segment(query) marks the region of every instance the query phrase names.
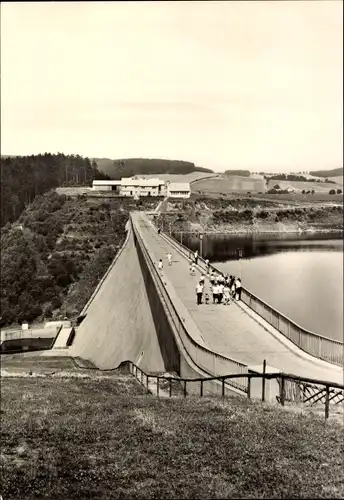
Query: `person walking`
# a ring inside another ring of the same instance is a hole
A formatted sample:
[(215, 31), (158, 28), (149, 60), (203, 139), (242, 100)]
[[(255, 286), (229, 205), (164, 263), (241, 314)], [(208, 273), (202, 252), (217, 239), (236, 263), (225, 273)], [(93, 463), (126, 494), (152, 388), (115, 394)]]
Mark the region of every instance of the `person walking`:
[(234, 276), (230, 276), (230, 286), (229, 284), (230, 292), (231, 292), (233, 299), (235, 296), (235, 278)]
[(205, 259), (206, 269), (206, 274), (209, 274), (210, 269), (210, 265), (209, 260), (208, 258)]
[(168, 251), (167, 257), (168, 261), (168, 265), (171, 266), (172, 266), (172, 254), (169, 252)]
[(158, 268), (160, 272), (161, 274), (163, 270), (163, 264), (162, 259), (160, 259), (158, 264)]
[(196, 272), (195, 263), (193, 262), (191, 262), (190, 267), (190, 274), (191, 276), (195, 276)]
[(158, 235), (160, 235), (161, 231), (161, 230), (159, 227), (157, 231)]
[(220, 304), (222, 302), (223, 296), (224, 287), (223, 283), (219, 283), (217, 287), (218, 291), (218, 303)]
[(212, 287), (213, 300), (213, 304), (215, 304), (218, 300), (218, 286), (215, 282), (214, 285)]
[(201, 305), (202, 303), (202, 298), (204, 286), (203, 285), (201, 282), (199, 282), (196, 287), (197, 303), (197, 305)]
[(199, 281), (204, 287), (205, 281), (205, 276), (202, 274)]
[(241, 296), (242, 288), (241, 280), (239, 277), (235, 282), (235, 287), (236, 299), (237, 301), (241, 300)]
[(198, 260), (198, 250), (196, 250), (194, 254), (194, 261), (197, 266)]
[(230, 289), (228, 285), (229, 284), (225, 284), (223, 291), (223, 295), (224, 305), (230, 305), (230, 300), (231, 296), (230, 293)]

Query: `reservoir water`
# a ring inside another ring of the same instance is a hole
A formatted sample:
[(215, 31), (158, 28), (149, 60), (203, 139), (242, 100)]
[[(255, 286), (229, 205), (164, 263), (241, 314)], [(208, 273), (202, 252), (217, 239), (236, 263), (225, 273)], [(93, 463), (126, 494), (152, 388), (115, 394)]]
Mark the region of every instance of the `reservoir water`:
[[(299, 234), (238, 236), (230, 235), (208, 235), (203, 235), (202, 248), (203, 256), (208, 257), (211, 263), (221, 271), (241, 277), (244, 287), (306, 329), (334, 339), (343, 341), (343, 244), (342, 234), (331, 235), (325, 234), (297, 235)], [(194, 235), (183, 234), (183, 244), (192, 250), (200, 249), (200, 239)], [(180, 241), (180, 234), (173, 235)]]

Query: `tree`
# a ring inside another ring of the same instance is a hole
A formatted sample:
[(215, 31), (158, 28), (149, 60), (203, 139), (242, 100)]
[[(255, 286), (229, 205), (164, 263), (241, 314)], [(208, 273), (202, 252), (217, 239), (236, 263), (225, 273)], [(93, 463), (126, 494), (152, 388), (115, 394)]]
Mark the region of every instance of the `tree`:
[(342, 194), (342, 190), (341, 189), (337, 189), (337, 194)]
[(305, 192), (304, 188), (301, 192), (303, 195), (306, 194), (306, 190)]
[(336, 191), (334, 189), (330, 189), (332, 190), (329, 190), (329, 194), (332, 195), (336, 194)]
[(273, 189), (278, 190), (280, 189), (280, 187), (277, 183), (276, 185), (274, 185)]
[(315, 194), (315, 190), (312, 190), (311, 193), (313, 196)]

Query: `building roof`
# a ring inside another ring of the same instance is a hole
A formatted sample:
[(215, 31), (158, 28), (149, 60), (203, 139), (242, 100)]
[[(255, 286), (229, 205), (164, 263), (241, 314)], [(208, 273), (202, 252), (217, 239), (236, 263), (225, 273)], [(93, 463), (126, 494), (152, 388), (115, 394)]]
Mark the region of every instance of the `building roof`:
[(122, 178), (121, 183), (122, 186), (131, 186), (152, 187), (158, 187), (159, 185), (163, 185), (166, 183), (165, 182), (158, 179), (144, 179), (140, 178), (136, 179), (130, 178)]
[(179, 183), (175, 182), (177, 183), (170, 183), (168, 187), (169, 191), (190, 191), (190, 183)]
[(103, 186), (104, 185), (121, 185), (121, 180), (93, 180), (93, 185), (99, 185)]

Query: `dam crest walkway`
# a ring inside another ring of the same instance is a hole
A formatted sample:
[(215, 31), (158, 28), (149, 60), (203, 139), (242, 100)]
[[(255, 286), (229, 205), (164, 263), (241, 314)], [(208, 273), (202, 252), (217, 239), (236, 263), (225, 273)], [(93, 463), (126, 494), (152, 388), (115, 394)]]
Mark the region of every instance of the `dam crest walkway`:
[[(148, 215), (142, 212), (133, 212), (131, 216), (132, 222), (153, 262), (157, 269), (159, 259), (163, 260), (164, 268), (161, 274), (162, 281), (166, 280), (173, 288), (182, 306), (179, 312), (184, 321), (186, 317), (188, 324), (194, 323), (193, 335), (196, 342), (221, 355), (232, 359), (249, 367), (262, 367), (264, 359), (267, 363), (267, 366), (282, 372), (343, 384), (343, 367), (334, 365), (310, 355), (298, 347), (241, 301), (234, 301), (228, 306), (221, 304), (212, 304), (212, 300), (207, 304), (197, 305), (195, 288), (201, 274), (201, 270), (197, 268), (195, 277), (189, 274), (189, 259), (171, 240), (162, 234), (158, 234)], [(206, 277), (205, 290), (211, 298), (209, 281)], [(167, 255), (170, 251), (172, 255), (172, 266), (168, 265)]]

